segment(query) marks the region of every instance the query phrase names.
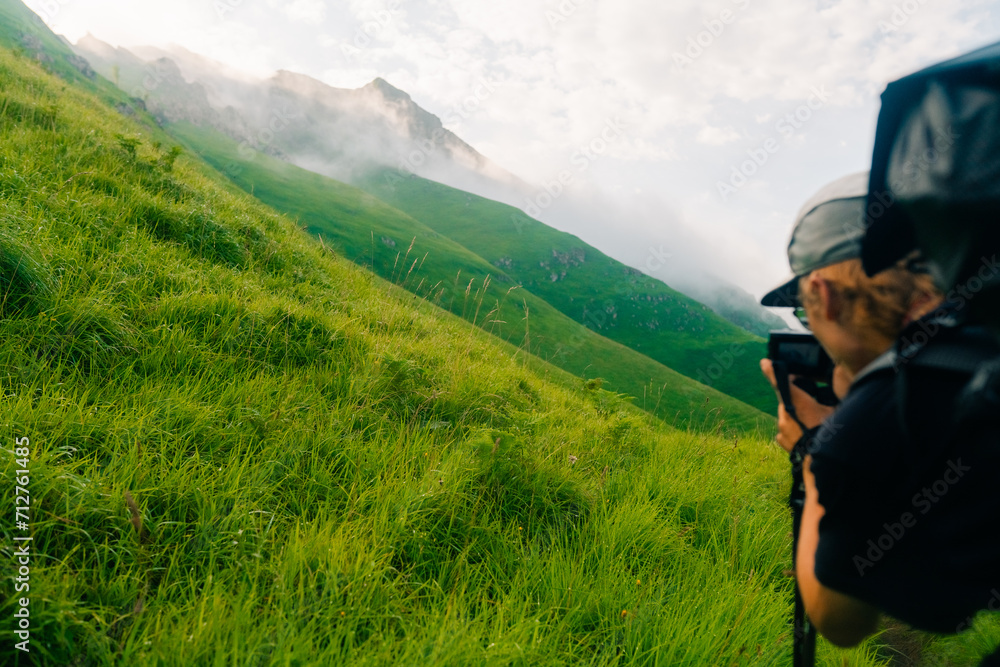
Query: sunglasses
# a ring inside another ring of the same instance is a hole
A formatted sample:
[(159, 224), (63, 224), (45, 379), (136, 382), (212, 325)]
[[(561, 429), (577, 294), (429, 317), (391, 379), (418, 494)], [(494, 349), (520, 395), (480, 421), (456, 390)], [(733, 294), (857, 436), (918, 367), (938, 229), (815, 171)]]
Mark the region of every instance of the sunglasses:
[(804, 307), (800, 305), (794, 308), (793, 313), (794, 317), (808, 330), (810, 328), (806, 311)]

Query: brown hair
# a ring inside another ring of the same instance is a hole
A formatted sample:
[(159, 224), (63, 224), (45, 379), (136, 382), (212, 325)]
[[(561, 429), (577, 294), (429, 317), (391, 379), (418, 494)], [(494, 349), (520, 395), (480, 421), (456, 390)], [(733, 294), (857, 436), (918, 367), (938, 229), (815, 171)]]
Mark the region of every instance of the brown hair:
[[(941, 298), (929, 275), (911, 272), (904, 261), (870, 278), (864, 271), (860, 259), (852, 259), (815, 270), (813, 274), (823, 278), (829, 282), (847, 304), (840, 317), (840, 324), (856, 331), (871, 331), (893, 341), (913, 316), (912, 311), (922, 304), (938, 302)], [(808, 275), (800, 281), (800, 299), (813, 305), (819, 297), (806, 289)]]

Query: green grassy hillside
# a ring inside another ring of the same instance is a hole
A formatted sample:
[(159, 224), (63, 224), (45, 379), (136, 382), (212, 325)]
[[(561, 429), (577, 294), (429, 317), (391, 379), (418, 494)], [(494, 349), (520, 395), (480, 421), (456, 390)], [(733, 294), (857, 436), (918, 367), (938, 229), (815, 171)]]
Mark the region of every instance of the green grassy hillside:
[[(392, 246), (416, 238), (427, 252), (428, 228), (458, 244), (430, 243), (434, 251), (421, 277), (447, 285), (464, 269), (469, 269), (470, 251), (482, 267), (490, 266), (499, 279), (517, 283), (572, 320), (678, 372), (771, 414), (777, 409), (774, 394), (760, 376), (756, 362), (764, 354), (764, 341), (731, 324), (704, 305), (612, 259), (570, 235), (552, 229), (510, 207), (435, 183), (384, 169), (356, 184), (425, 224), (414, 226), (409, 217), (389, 235), (378, 238)], [(258, 136), (253, 128), (226, 131), (218, 113), (212, 110), (202, 86), (188, 83), (169, 59), (146, 63), (132, 55), (92, 40), (78, 50), (94, 59), (94, 66), (126, 90), (148, 93), (149, 110), (164, 123), (171, 122), (188, 145), (201, 152), (218, 167), (231, 166), (235, 181), (283, 211), (300, 215), (309, 208), (309, 226), (318, 231), (332, 223), (319, 224), (315, 213), (329, 206), (345, 219), (335, 196), (358, 197), (327, 180), (331, 194), (303, 199), (294, 182), (300, 175), (257, 158), (257, 148), (262, 153), (310, 154), (308, 148), (326, 140), (313, 136), (318, 128), (293, 122), (262, 134), (269, 140), (245, 142), (240, 150), (221, 142), (211, 133), (196, 128), (211, 128), (229, 136)], [(590, 358), (582, 363), (573, 331), (563, 330), (535, 350), (578, 373), (590, 364)], [(375, 251), (370, 225), (361, 219), (360, 227), (342, 231), (343, 247), (352, 259), (366, 258), (384, 278), (392, 275), (370, 255)], [(627, 385), (608, 377), (613, 387), (635, 394), (653, 375)], [(304, 186), (315, 190), (318, 181), (312, 178)], [(549, 320), (544, 311), (532, 307), (537, 316)], [(140, 84), (147, 80), (156, 85), (147, 90)], [(251, 118), (258, 110), (243, 110)], [(338, 219), (336, 226), (351, 224)]]
[(607, 256), (572, 235), (542, 224), (512, 207), (389, 169), (372, 173), (359, 186), (477, 254), (561, 312), (610, 339), (638, 351), (679, 372), (770, 413), (776, 409), (775, 393), (759, 381), (759, 359), (766, 355), (765, 341), (724, 320), (704, 305)]
[[(158, 128), (140, 124), (0, 48), (0, 429), (5, 444), (0, 469), (10, 514), (0, 525), (5, 587), (0, 613), (8, 622), (0, 665), (595, 665), (779, 665), (788, 663), (790, 605), (786, 457), (770, 442), (671, 429), (625, 402), (540, 362), (333, 254), (295, 224), (235, 189), (201, 162), (173, 151)], [(821, 665), (887, 666), (891, 652), (872, 642), (848, 653), (821, 644)], [(958, 665), (990, 642), (992, 628), (982, 623), (963, 647), (934, 640), (933, 647)], [(29, 590), (13, 591), (13, 537), (31, 536)], [(29, 602), (30, 654), (16, 650), (11, 629), (20, 594)], [(31, 500), (25, 531), (12, 522), (16, 483)]]
[[(171, 132), (212, 165), (230, 175), (234, 183), (276, 209), (296, 217), (305, 229), (317, 235), (339, 254), (373, 269), (376, 273), (483, 327), (497, 336), (572, 373), (585, 378), (604, 378), (609, 388), (636, 397), (637, 404), (678, 425), (714, 423), (719, 416), (728, 428), (744, 431), (772, 428), (772, 418), (726, 395), (696, 382), (629, 348), (609, 340), (575, 322), (525, 288), (519, 288), (510, 276), (460, 245), (409, 216), (358, 189), (261, 154), (248, 161), (240, 159), (237, 144), (215, 131), (186, 124), (170, 125)], [(758, 371), (754, 382), (768, 388)]]

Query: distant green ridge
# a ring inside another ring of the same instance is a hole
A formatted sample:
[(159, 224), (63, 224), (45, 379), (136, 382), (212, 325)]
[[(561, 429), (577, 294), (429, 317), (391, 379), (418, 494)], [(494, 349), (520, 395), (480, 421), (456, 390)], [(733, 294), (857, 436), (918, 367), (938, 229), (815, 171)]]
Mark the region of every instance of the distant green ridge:
[(553, 229), (514, 208), (428, 180), (387, 169), (374, 172), (358, 185), (480, 256), (570, 318), (685, 375), (767, 412), (776, 410), (775, 394), (761, 379), (758, 363), (766, 352), (766, 342), (718, 316), (706, 306), (668, 287), (662, 282), (610, 258), (573, 235)]
[(587, 378), (602, 378), (612, 390), (636, 397), (636, 404), (677, 425), (700, 424), (721, 416), (727, 425), (740, 430), (773, 429), (771, 417), (715, 389), (701, 385), (637, 351), (610, 340), (568, 318), (530, 290), (519, 287), (506, 272), (429, 227), (364, 191), (259, 153), (250, 160), (242, 159), (234, 142), (215, 131), (186, 124), (170, 125), (175, 136), (243, 189), (278, 210), (294, 216), (304, 228), (320, 237), (330, 248), (395, 283), (479, 325), (503, 339), (575, 375)]
[[(767, 412), (773, 412), (777, 401), (757, 370), (756, 361), (763, 353), (763, 341), (713, 313), (708, 307), (611, 258), (570, 235), (556, 231), (511, 208), (446, 186), (386, 170), (354, 183), (469, 250), (573, 320), (680, 373)], [(158, 85), (150, 91), (150, 111), (164, 122), (189, 122), (200, 127), (213, 127), (234, 138), (246, 130), (233, 131), (212, 109), (201, 86), (187, 83), (176, 66), (164, 60), (148, 63), (124, 51), (109, 52), (110, 46), (87, 42), (79, 51), (94, 58), (94, 65), (107, 76), (114, 76), (124, 90), (143, 90), (141, 83), (152, 76)], [(311, 129), (283, 127), (258, 149), (269, 154), (300, 154), (319, 141)], [(424, 122), (438, 121), (418, 107), (413, 110)], [(253, 156), (257, 151), (244, 143), (241, 157)], [(729, 309), (730, 317), (739, 317), (739, 305)], [(546, 350), (555, 357), (563, 354), (562, 348)], [(377, 81), (372, 86), (384, 88), (389, 85)], [(357, 164), (351, 174), (363, 173)], [(338, 160), (335, 155), (317, 159)], [(754, 319), (748, 311), (743, 319)]]

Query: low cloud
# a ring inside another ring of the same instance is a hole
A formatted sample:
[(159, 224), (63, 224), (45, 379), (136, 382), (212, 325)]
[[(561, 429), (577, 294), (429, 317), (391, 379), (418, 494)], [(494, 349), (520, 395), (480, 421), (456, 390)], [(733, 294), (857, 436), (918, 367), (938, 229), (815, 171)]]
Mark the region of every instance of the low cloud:
[[(504, 82), (501, 90), (460, 122), (461, 136), (493, 161), (537, 184), (557, 172), (606, 118), (622, 117), (630, 132), (593, 171), (590, 187), (627, 208), (638, 191), (658, 194), (694, 230), (726, 240), (704, 249), (703, 256), (727, 256), (726, 265), (752, 272), (747, 283), (765, 284), (768, 276), (784, 273), (783, 246), (796, 208), (819, 186), (841, 175), (867, 167), (880, 92), (889, 80), (987, 42), (999, 32), (997, 0), (971, 0), (961, 3), (921, 2), (886, 4), (860, 0), (828, 0), (819, 5), (778, 0), (716, 0), (665, 3), (659, 0), (513, 0), (500, 7), (473, 0), (407, 0), (352, 59), (342, 55), (344, 46), (354, 46), (360, 28), (388, 12), (393, 0), (350, 0), (344, 4), (299, 0), (287, 3), (240, 1), (221, 24), (208, 4), (185, 0), (169, 4), (140, 0), (125, 6), (111, 0), (66, 3), (57, 22), (78, 36), (86, 29), (115, 43), (179, 43), (212, 58), (252, 71), (294, 69), (341, 87), (357, 88), (379, 75), (411, 94), (421, 105), (442, 118), (467, 95), (470, 83), (482, 77)], [(829, 92), (829, 102), (789, 140), (778, 130), (781, 147), (737, 195), (719, 203), (716, 189), (775, 133), (775, 123), (809, 101), (811, 87), (823, 84)], [(655, 216), (632, 238), (656, 239), (663, 219)], [(613, 229), (591, 242), (615, 244)], [(682, 68), (675, 66), (678, 52), (692, 60)], [(567, 218), (564, 228), (586, 227)], [(768, 266), (752, 265), (763, 256)]]

